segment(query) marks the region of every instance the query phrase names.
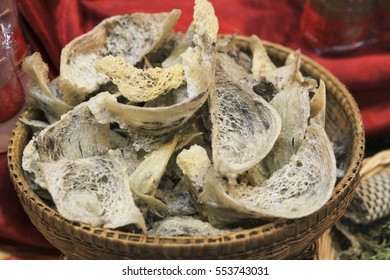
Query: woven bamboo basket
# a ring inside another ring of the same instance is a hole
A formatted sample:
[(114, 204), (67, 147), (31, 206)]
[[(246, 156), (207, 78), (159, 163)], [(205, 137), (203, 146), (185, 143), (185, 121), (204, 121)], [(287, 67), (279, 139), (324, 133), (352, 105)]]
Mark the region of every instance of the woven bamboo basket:
[[(32, 135), (28, 127), (21, 122), (17, 123), (10, 140), (8, 154), (9, 168), (17, 193), (24, 208), (33, 223), (43, 235), (69, 259), (281, 259), (312, 258), (317, 251), (317, 241), (343, 214), (353, 195), (358, 182), (358, 176), (364, 152), (364, 132), (358, 108), (353, 98), (343, 84), (328, 71), (307, 57), (303, 56), (301, 70), (305, 75), (309, 75), (318, 80), (324, 80), (327, 87), (327, 120), (326, 129), (331, 140), (335, 142), (345, 141), (347, 149), (345, 156), (340, 159), (344, 167), (345, 175), (336, 185), (332, 197), (321, 209), (306, 217), (298, 219), (282, 219), (253, 228), (223, 235), (213, 236), (172, 237), (130, 233), (98, 227), (93, 227), (87, 224), (69, 221), (47, 205), (32, 191), (26, 180), (21, 165), (22, 152)], [(292, 50), (270, 42), (264, 42), (270, 56), (276, 64), (283, 62)], [(248, 37), (238, 37), (241, 47), (249, 52)], [(31, 109), (24, 114), (34, 114)]]

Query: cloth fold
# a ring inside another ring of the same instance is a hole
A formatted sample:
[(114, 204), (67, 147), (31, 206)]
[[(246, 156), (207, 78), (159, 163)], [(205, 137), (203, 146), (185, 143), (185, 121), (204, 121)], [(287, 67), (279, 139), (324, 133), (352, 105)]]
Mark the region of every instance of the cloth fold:
[(0, 251), (7, 252), (12, 256), (26, 255), (26, 252), (30, 252), (27, 258), (32, 258), (31, 252), (38, 256), (42, 255), (55, 257), (60, 255), (60, 252), (53, 247), (34, 226), (29, 219), (22, 206), (13, 187), (8, 169), (6, 153), (1, 153), (0, 156)]

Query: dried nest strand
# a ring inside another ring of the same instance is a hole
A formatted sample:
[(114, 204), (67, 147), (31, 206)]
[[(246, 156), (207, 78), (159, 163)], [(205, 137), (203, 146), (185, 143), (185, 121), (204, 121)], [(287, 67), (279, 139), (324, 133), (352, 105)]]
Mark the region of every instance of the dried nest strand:
[(384, 217), (390, 214), (390, 150), (385, 150), (369, 158), (366, 158), (363, 162), (363, 166), (360, 173), (361, 177), (361, 181), (356, 191), (355, 196), (347, 210), (344, 216), (359, 224), (367, 224)]

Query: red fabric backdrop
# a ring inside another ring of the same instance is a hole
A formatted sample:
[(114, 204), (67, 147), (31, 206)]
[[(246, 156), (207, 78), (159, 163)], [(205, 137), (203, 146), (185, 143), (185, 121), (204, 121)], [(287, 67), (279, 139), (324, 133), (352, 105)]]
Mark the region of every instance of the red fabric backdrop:
[[(321, 57), (315, 54), (302, 40), (299, 35), (300, 18), (302, 11), (292, 3), (298, 1), (236, 0), (212, 0), (220, 25), (220, 33), (234, 33), (238, 32), (243, 35), (257, 34), (260, 38), (285, 45), (294, 49), (301, 49), (302, 53), (312, 58), (329, 70), (344, 83), (354, 95), (361, 110), (366, 133), (372, 135), (389, 132), (390, 126), (390, 50), (376, 46), (367, 47), (342, 56), (334, 57)], [(18, 6), (27, 40), (33, 50), (40, 51), (48, 64), (54, 77), (58, 72), (61, 49), (71, 40), (89, 30), (106, 17), (119, 14), (138, 12), (161, 12), (177, 8), (182, 10), (182, 15), (176, 27), (177, 31), (185, 31), (192, 20), (193, 6), (193, 0), (176, 1), (172, 0), (151, 0), (147, 1), (139, 0), (42, 0), (38, 1), (24, 0), (17, 0)], [(5, 155), (1, 155), (0, 168), (0, 246), (4, 240), (12, 241), (44, 248), (51, 247), (29, 222), (22, 210), (7, 176)]]

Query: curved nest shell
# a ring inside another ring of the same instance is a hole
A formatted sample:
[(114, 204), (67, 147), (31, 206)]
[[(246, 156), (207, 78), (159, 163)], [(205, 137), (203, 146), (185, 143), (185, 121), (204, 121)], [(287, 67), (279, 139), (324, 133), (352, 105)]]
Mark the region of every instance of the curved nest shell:
[(168, 13), (146, 14), (142, 13), (138, 13), (127, 15), (114, 16), (104, 20), (90, 31), (78, 37), (66, 45), (63, 49), (61, 54), (60, 79), (60, 86), (64, 100), (73, 105), (84, 101), (87, 95), (98, 90), (100, 86), (107, 84), (110, 80), (106, 75), (97, 72), (93, 66), (94, 62), (103, 57), (109, 54), (116, 56), (124, 56), (128, 62), (134, 65), (140, 61), (147, 55), (153, 55), (153, 53), (164, 53), (163, 47), (172, 45), (167, 42), (174, 40), (176, 35), (173, 29), (174, 25), (180, 17), (181, 11), (175, 9)]

